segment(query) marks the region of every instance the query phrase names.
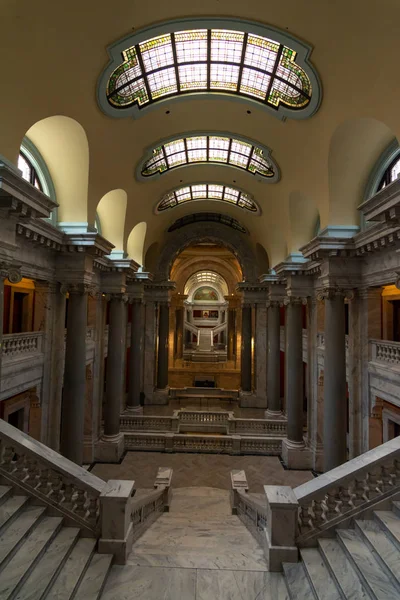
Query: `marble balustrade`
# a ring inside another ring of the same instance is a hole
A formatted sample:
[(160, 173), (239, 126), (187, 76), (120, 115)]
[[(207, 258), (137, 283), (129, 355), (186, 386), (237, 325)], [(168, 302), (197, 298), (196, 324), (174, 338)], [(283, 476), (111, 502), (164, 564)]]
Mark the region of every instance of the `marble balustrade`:
[(396, 342), (384, 340), (370, 340), (371, 354), (371, 361), (377, 362), (381, 362), (396, 365), (400, 365), (400, 342)]
[(42, 353), (42, 348), (43, 332), (31, 332), (12, 334), (5, 334), (3, 337), (3, 350), (4, 360), (10, 359), (24, 355), (38, 354)]

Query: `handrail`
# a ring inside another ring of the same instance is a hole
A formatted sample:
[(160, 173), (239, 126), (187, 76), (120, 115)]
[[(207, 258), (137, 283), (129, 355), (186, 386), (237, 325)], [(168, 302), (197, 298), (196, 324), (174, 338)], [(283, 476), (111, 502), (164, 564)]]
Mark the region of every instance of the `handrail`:
[(317, 535), (321, 532), (337, 525), (341, 522), (365, 510), (380, 501), (400, 492), (400, 436), (381, 445), (298, 487), (293, 490), (299, 505), (299, 521), (298, 540), (303, 541)]
[(247, 493), (248, 489), (247, 479), (244, 471), (232, 470), (231, 474), (232, 496), (231, 494), (232, 513), (237, 515), (255, 538), (260, 544), (266, 552), (268, 539), (267, 534), (267, 507), (251, 498)]
[(0, 419), (0, 475), (13, 485), (17, 485), (31, 495), (52, 506), (85, 528), (95, 532), (99, 532), (100, 505), (99, 498), (106, 485), (104, 481), (61, 455)]

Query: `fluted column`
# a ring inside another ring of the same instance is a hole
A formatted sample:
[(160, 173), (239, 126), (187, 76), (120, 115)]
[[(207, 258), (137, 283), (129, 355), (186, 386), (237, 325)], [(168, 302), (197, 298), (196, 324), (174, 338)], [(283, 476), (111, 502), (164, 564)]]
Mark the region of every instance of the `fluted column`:
[(86, 383), (86, 341), (87, 319), (87, 301), (88, 287), (84, 284), (79, 284), (62, 289), (69, 292), (67, 323), (63, 394), (61, 428), (61, 436), (60, 451), (64, 456), (81, 466), (83, 459), (83, 443)]
[(267, 357), (267, 399), (268, 413), (272, 416), (277, 416), (281, 414), (282, 410), (280, 391), (280, 307), (278, 302), (274, 301), (268, 303), (267, 316), (267, 334), (268, 338)]
[(242, 307), (242, 329), (241, 352), (241, 389), (245, 392), (252, 392), (251, 353), (252, 322), (251, 315), (251, 304), (244, 304)]
[(123, 406), (124, 392), (125, 339), (126, 321), (126, 315), (125, 304), (127, 297), (123, 294), (112, 294), (110, 301), (107, 366), (106, 375), (106, 400), (104, 410), (104, 439), (118, 437), (120, 433), (120, 413)]
[(159, 322), (158, 333), (159, 333), (158, 346), (157, 381), (157, 389), (165, 389), (168, 385), (168, 346), (169, 324), (169, 303), (161, 301), (159, 304)]
[(324, 420), (323, 437), (324, 459), (324, 470), (328, 471), (347, 461), (346, 424), (347, 405), (346, 400), (346, 358), (345, 335), (345, 311), (344, 304), (345, 292), (334, 289), (325, 289), (320, 296), (325, 299), (325, 345), (324, 368)]

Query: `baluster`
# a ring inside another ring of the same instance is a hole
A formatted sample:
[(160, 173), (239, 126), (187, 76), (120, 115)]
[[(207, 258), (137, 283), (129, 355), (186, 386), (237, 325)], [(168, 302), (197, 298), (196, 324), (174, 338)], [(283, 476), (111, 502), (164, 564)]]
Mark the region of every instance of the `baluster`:
[(300, 505), (298, 519), (300, 532), (303, 534), (307, 532), (313, 528), (313, 518), (312, 505), (312, 501), (302, 505)]
[(366, 477), (364, 474), (363, 476), (355, 479), (354, 482), (354, 494), (353, 503), (355, 507), (359, 506), (363, 504), (368, 501), (368, 497), (366, 494), (366, 487), (367, 489), (366, 481)]
[(57, 503), (61, 502), (63, 495), (62, 485), (63, 485), (62, 479), (62, 475), (54, 471), (50, 473), (50, 484), (51, 496)]
[(350, 488), (349, 485), (345, 485), (347, 486), (341, 486), (339, 489), (339, 496), (341, 501), (341, 505), (340, 509), (341, 513), (344, 513), (350, 510), (354, 507), (353, 502), (353, 496), (350, 492)]
[(323, 525), (325, 521), (324, 514), (324, 500), (314, 500), (313, 507), (314, 516), (313, 523), (314, 528), (318, 528), (322, 526)]
[(395, 459), (394, 461), (393, 468), (394, 475), (393, 482), (394, 485), (399, 485), (400, 483), (400, 460)]
[(369, 500), (373, 499), (380, 495), (381, 494), (381, 490), (378, 481), (379, 474), (378, 476), (379, 470), (377, 469), (373, 469), (373, 470), (369, 472), (367, 476), (368, 484), (368, 496)]
[(393, 487), (392, 480), (392, 470), (390, 465), (381, 465), (381, 471), (382, 489), (383, 493), (384, 493), (389, 490)]
[(14, 448), (11, 446), (6, 446), (3, 451), (2, 464), (3, 467), (7, 472), (12, 473), (15, 469), (15, 464), (13, 459), (15, 454)]
[(63, 485), (63, 505), (68, 509), (72, 511), (73, 509), (73, 502), (74, 486), (70, 483), (68, 482)]
[(335, 487), (327, 492), (326, 505), (327, 508), (325, 516), (326, 520), (329, 521), (337, 517), (340, 513), (338, 509), (338, 504), (339, 496), (338, 491)]
[(27, 477), (27, 464), (26, 455), (22, 454), (18, 455), (17, 454), (17, 459), (15, 463), (15, 469), (14, 474), (17, 479), (22, 482), (24, 482)]
[(77, 488), (76, 493), (74, 512), (83, 519), (85, 518), (87, 512), (85, 507), (86, 501), (85, 490)]
[(88, 515), (87, 520), (94, 524), (95, 524), (97, 520), (98, 516), (98, 498), (92, 495), (88, 495)]
[(50, 490), (49, 489), (49, 478), (50, 472), (48, 468), (39, 467), (39, 483), (36, 489), (43, 494), (47, 496)]
[(39, 465), (36, 459), (31, 456), (27, 456), (27, 475), (26, 482), (34, 489), (36, 488), (39, 482)]

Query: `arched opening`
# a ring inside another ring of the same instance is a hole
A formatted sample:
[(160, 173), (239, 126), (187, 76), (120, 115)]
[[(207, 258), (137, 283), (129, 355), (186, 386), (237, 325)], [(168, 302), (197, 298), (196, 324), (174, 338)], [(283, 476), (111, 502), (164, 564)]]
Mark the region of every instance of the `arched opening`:
[(125, 258), (124, 245), (124, 232), (127, 201), (127, 195), (125, 191), (121, 189), (117, 189), (109, 192), (103, 196), (97, 207), (97, 213), (100, 224), (102, 236), (109, 240), (115, 246), (111, 254), (112, 258)]

